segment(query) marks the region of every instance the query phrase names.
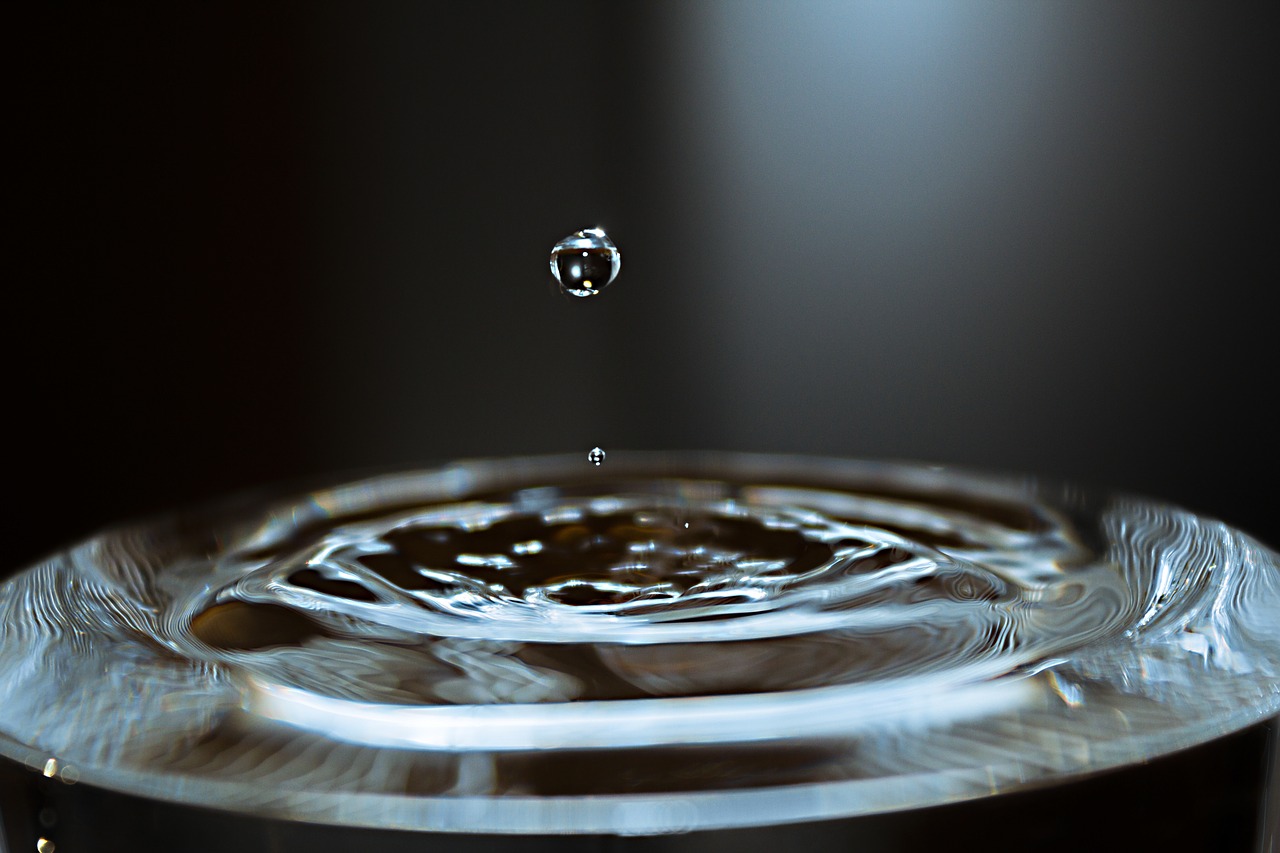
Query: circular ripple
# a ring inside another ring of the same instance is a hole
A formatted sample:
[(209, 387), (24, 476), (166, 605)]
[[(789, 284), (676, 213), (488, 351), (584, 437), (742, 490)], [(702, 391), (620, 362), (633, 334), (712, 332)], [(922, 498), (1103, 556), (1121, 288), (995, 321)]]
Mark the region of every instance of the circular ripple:
[(356, 483), (277, 503), (243, 505), (104, 534), (5, 583), (0, 605), (0, 751), (40, 767), (52, 756), (91, 783), (165, 798), (345, 823), (475, 831), (662, 831), (678, 800), (681, 828), (733, 826), (857, 813), (952, 800), (1147, 758), (1227, 732), (1280, 710), (1280, 572), (1272, 553), (1230, 529), (1151, 502), (1084, 495), (1075, 490), (916, 466), (732, 455), (650, 456), (624, 454), (587, 478), (577, 457), (475, 462)]
[[(904, 677), (958, 683), (993, 674), (1115, 631), (1132, 605), (1121, 580), (1106, 566), (1063, 572), (1053, 560), (1069, 560), (1076, 551), (1051, 513), (1043, 512), (1033, 533), (937, 506), (922, 508), (817, 490), (743, 488), (728, 482), (697, 484), (714, 495), (689, 494), (692, 483), (670, 480), (621, 484), (605, 480), (591, 490), (517, 489), (485, 501), (446, 502), (320, 530), (302, 547), (254, 553), (259, 565), (191, 603), (190, 627), (173, 637), (189, 655), (249, 673), (256, 697), (271, 687), (271, 699), (254, 705), (293, 723), (312, 713), (296, 706), (318, 697), (387, 704), (468, 705), (763, 693), (864, 683)], [(464, 745), (482, 749), (520, 741), (491, 717)], [(990, 567), (973, 560), (1008, 539), (1024, 540)], [(688, 733), (674, 725), (663, 736), (649, 731), (644, 742), (684, 742)], [(561, 745), (572, 745), (579, 736), (576, 722), (563, 724)], [(928, 543), (942, 532), (950, 543), (947, 551)], [(528, 726), (522, 714), (511, 725)]]

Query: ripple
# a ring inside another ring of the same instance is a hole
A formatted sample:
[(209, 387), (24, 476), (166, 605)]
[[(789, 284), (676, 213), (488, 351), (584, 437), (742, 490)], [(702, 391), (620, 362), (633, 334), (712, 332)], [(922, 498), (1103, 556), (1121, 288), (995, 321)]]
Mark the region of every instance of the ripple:
[[(426, 826), (404, 799), (430, 806), (431, 826), (473, 831), (587, 831), (605, 816), (530, 792), (620, 800), (638, 832), (684, 778), (714, 798), (692, 810), (692, 826), (750, 825), (769, 786), (787, 785), (793, 816), (845, 815), (973, 796), (1155, 756), (1280, 711), (1280, 573), (1275, 554), (1223, 525), (1147, 501), (924, 467), (790, 457), (619, 454), (604, 476), (583, 477), (576, 457), (481, 461), (357, 482), (288, 500), (209, 510), (105, 534), (10, 579), (0, 593), (0, 751), (37, 765), (56, 754), (96, 784), (190, 802), (373, 825)], [(595, 756), (572, 784), (548, 782), (581, 751)], [(708, 770), (706, 748), (745, 771), (732, 778)], [(1058, 749), (1064, 738), (1078, 738), (1088, 749)], [(465, 812), (448, 805), (458, 795), (471, 798)]]
[[(644, 485), (649, 493), (615, 491), (605, 482), (598, 493), (569, 495), (544, 487), (517, 490), (497, 500), (446, 503), (325, 529), (307, 547), (284, 553), (255, 553), (262, 563), (192, 605), (189, 630), (174, 638), (194, 657), (250, 669), (260, 681), (298, 687), (298, 655), (284, 655), (279, 646), (316, 646), (316, 637), (377, 639), (397, 643), (396, 655), (417, 654), (425, 672), (446, 658), (455, 671), (445, 690), (422, 678), (416, 701), (474, 703), (583, 700), (619, 696), (615, 680), (583, 675), (603, 668), (643, 693), (662, 696), (766, 692), (937, 672), (962, 681), (973, 664), (1006, 669), (1115, 629), (1125, 608), (1125, 589), (1107, 568), (1066, 578), (1053, 570), (1057, 528), (1009, 531), (975, 515), (813, 490), (747, 489), (721, 482), (713, 499), (688, 495), (690, 484), (666, 479)], [(339, 675), (322, 665), (323, 678), (306, 678), (309, 688), (327, 694), (326, 684), (365, 701), (406, 701), (406, 688)], [(540, 660), (549, 644), (573, 647), (557, 656), (556, 669), (578, 687), (540, 691), (513, 686), (546, 683)], [(245, 627), (252, 640), (226, 637), (225, 624), (208, 616), (235, 604), (263, 625)], [(988, 551), (1011, 539), (1019, 543), (995, 569), (961, 556)], [(920, 529), (966, 544), (949, 553), (898, 532)], [(382, 647), (366, 644), (364, 674), (395, 670)], [(467, 656), (440, 650), (443, 638), (474, 641)], [(361, 655), (359, 644), (347, 644), (341, 660)], [(238, 654), (248, 649), (262, 653), (251, 661)], [(812, 505), (842, 513), (835, 518)], [(887, 516), (895, 530), (877, 523)]]

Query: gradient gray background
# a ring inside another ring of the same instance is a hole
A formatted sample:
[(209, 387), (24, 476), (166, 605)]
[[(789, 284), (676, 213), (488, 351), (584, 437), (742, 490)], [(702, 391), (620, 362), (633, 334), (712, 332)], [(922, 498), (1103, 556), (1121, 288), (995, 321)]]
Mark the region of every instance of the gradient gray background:
[[(723, 3), (51, 4), (8, 14), (7, 196), (16, 211), (5, 303), (10, 512), (1, 576), (110, 522), (281, 480), (463, 456), (627, 448), (713, 448), (926, 459), (1063, 477), (1166, 497), (1279, 543), (1276, 372), (1278, 14), (1274, 3), (1068, 2)], [(606, 225), (626, 257), (622, 278), (600, 299), (570, 304), (548, 290), (547, 251), (570, 230)]]
[[(1271, 4), (903, 2), (900, 3), (327, 4), (197, 7), (62, 6), (12, 30), (21, 52), (13, 135), (25, 150), (11, 165), (30, 235), (19, 240), (21, 279), (7, 317), (17, 506), (7, 570), (111, 521), (283, 479), (476, 455), (639, 448), (714, 448), (926, 459), (1070, 478), (1167, 497), (1280, 542), (1274, 486), (1280, 467), (1269, 400), (1276, 386), (1276, 15)], [(570, 230), (599, 223), (611, 230), (626, 258), (620, 280), (600, 298), (570, 303), (549, 290), (548, 248)]]

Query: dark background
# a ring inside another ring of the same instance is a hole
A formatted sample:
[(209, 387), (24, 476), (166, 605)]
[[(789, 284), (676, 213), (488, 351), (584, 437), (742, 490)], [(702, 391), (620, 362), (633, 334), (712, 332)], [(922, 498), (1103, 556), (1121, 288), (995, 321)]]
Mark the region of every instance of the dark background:
[[(920, 459), (1043, 474), (1164, 497), (1280, 544), (1277, 367), (1278, 18), (1277, 3), (997, 2), (719, 3), (50, 4), (5, 15), (7, 196), (14, 214), (3, 300), (9, 498), (1, 576), (109, 523), (276, 482), (465, 456), (705, 447)], [(598, 299), (567, 302), (549, 288), (548, 249), (571, 230), (607, 226), (626, 257), (621, 279)]]
[[(1277, 14), (1271, 4), (905, 2), (876, 4), (725, 2), (51, 6), (10, 24), (9, 197), (19, 213), (5, 304), (11, 502), (3, 574), (111, 522), (281, 480), (465, 456), (629, 448), (710, 448), (924, 459), (1069, 478), (1164, 497), (1279, 542), (1276, 395)], [(601, 298), (569, 302), (550, 290), (546, 256), (560, 236), (597, 223), (609, 229), (626, 258), (621, 278)]]

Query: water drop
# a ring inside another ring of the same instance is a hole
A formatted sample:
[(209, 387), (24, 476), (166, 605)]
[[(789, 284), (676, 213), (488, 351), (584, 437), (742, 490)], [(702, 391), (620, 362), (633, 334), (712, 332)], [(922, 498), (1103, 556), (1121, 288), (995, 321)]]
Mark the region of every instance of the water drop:
[(551, 253), (550, 268), (563, 293), (578, 297), (585, 297), (597, 294), (617, 277), (621, 266), (621, 256), (616, 246), (601, 228), (590, 228), (578, 231), (555, 244)]
[(605, 451), (599, 447), (594, 447), (588, 454), (588, 461), (598, 467), (605, 461), (606, 455)]

